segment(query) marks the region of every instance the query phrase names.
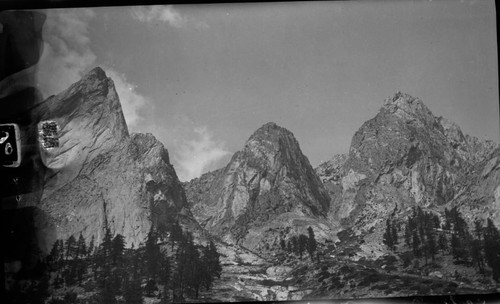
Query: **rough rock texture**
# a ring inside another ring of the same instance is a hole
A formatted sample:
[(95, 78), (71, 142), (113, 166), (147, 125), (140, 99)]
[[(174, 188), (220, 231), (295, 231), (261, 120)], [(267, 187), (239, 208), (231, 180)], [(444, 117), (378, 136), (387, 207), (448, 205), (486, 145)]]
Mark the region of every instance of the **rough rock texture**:
[(113, 81), (107, 77), (102, 69), (96, 67), (81, 80), (59, 95), (51, 97), (39, 107), (42, 118), (56, 120), (61, 128), (60, 147), (45, 154), (45, 162), (52, 171), (46, 175), (45, 189), (42, 200), (35, 205), (46, 215), (38, 224), (46, 238), (46, 251), (56, 238), (64, 238), (81, 233), (88, 241), (93, 235), (98, 242), (101, 238), (106, 220), (112, 232), (123, 234), (129, 246), (133, 243), (137, 246), (145, 237), (152, 223), (165, 222), (180, 216), (182, 221), (190, 225), (196, 225), (188, 209), (184, 191), (170, 162), (167, 150), (150, 134), (133, 134), (129, 136), (118, 97), (114, 88)]
[[(441, 117), (435, 117), (420, 99), (399, 92), (387, 99), (377, 115), (363, 124), (353, 137), (347, 159), (337, 157), (338, 161), (321, 164), (316, 170), (332, 198), (329, 218), (339, 220), (346, 227), (353, 227), (356, 233), (368, 233), (373, 244), (380, 243), (382, 236), (382, 225), (388, 217), (403, 218), (412, 207), (417, 205), (439, 213), (446, 207), (458, 204), (459, 198), (464, 201), (461, 205), (474, 206), (476, 213), (493, 214), (496, 190), (499, 185), (496, 162), (492, 154), (498, 145), (490, 141), (485, 141), (463, 134), (457, 125)], [(469, 202), (471, 193), (477, 193), (476, 203)], [(487, 206), (479, 210), (477, 206), (479, 201), (484, 201)]]
[(322, 182), (331, 181), (337, 185), (340, 181), (341, 177), (345, 174), (344, 169), (344, 164), (348, 158), (348, 154), (340, 154), (332, 156), (332, 159), (321, 164), (315, 169), (317, 175), (322, 178)]
[(329, 197), (320, 180), (315, 173), (306, 157), (302, 153), (298, 143), (291, 132), (273, 123), (268, 123), (257, 130), (246, 142), (244, 149), (234, 154), (230, 162), (225, 168), (204, 175), (185, 185), (189, 203), (195, 216), (201, 225), (215, 235), (221, 236), (225, 241), (240, 244), (253, 250), (260, 249), (265, 244), (279, 247), (279, 239), (293, 233), (299, 226), (302, 234), (309, 224), (313, 225), (317, 231), (331, 229), (324, 221), (329, 209)]
[(127, 139), (129, 135), (126, 123), (121, 109), (121, 105), (112, 80), (106, 76), (105, 72), (100, 68), (94, 68), (79, 81), (58, 95), (50, 97), (35, 109), (42, 120), (53, 120), (57, 122), (60, 128), (59, 147), (43, 154), (45, 163), (48, 167), (56, 170), (57, 174), (51, 177), (49, 182), (44, 186), (44, 196), (48, 195), (72, 180), (79, 174), (83, 166), (98, 155), (109, 150), (119, 143)]
[(489, 157), (478, 164), (473, 172), (468, 177), (463, 188), (462, 192), (452, 203), (458, 207), (470, 225), (477, 219), (485, 220), (487, 217), (491, 218), (496, 225), (500, 227), (500, 148), (497, 148)]

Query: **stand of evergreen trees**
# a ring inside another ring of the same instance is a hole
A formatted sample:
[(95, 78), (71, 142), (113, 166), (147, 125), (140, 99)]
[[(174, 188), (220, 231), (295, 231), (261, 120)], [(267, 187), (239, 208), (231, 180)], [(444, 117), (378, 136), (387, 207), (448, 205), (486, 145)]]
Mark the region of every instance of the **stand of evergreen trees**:
[[(167, 303), (181, 301), (186, 297), (197, 298), (202, 289), (209, 290), (212, 286), (215, 279), (220, 277), (222, 270), (217, 249), (212, 241), (205, 246), (195, 244), (191, 233), (183, 231), (177, 222), (165, 227), (151, 228), (144, 243), (137, 248), (125, 248), (125, 241), (123, 236), (119, 234), (113, 236), (107, 227), (102, 242), (97, 247), (93, 237), (88, 245), (81, 234), (77, 240), (72, 236), (65, 241), (61, 240), (56, 241), (46, 261), (53, 278), (51, 284), (54, 289), (76, 286), (93, 286), (97, 292), (90, 303), (112, 304), (116, 303), (135, 304), (143, 303), (144, 296), (161, 298), (161, 303)], [(76, 294), (67, 293), (63, 298), (53, 298), (48, 302), (53, 304), (76, 303)]]
[[(434, 261), (437, 254), (452, 254), (455, 264), (460, 264), (477, 267), (480, 272), (484, 273), (486, 264), (491, 270), (494, 281), (500, 282), (500, 232), (491, 219), (487, 219), (485, 227), (480, 220), (475, 220), (473, 230), (469, 229), (466, 221), (456, 207), (450, 210), (445, 209), (444, 219), (442, 223), (438, 216), (430, 212), (423, 211), (421, 207), (416, 207), (405, 223), (404, 238), (405, 246), (410, 249), (417, 260), (424, 257), (426, 265), (429, 260)], [(398, 225), (391, 219), (387, 219), (383, 242), (390, 250), (395, 251), (398, 243)]]
[[(295, 235), (288, 239), (288, 242), (283, 239), (280, 240), (280, 246), (283, 251), (297, 255), (302, 259), (303, 258), (303, 254), (307, 251), (312, 261), (317, 250), (317, 241), (316, 241), (313, 229), (309, 226), (307, 230), (308, 234), (307, 236), (303, 234)], [(315, 256), (318, 258), (318, 255)]]

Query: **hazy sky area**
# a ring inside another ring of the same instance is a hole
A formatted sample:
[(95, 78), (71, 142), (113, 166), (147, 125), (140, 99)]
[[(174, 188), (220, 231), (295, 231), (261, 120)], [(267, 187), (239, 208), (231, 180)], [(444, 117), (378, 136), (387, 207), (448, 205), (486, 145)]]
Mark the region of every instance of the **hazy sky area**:
[(49, 11), (44, 32), (45, 48), (40, 67), (40, 83), (45, 94), (55, 94), (64, 89), (93, 67), (100, 65), (115, 82), (131, 132), (151, 132), (165, 145), (181, 180), (188, 180), (203, 173), (226, 165), (233, 153), (241, 149), (250, 135), (264, 123), (273, 121), (293, 132), (313, 166), (329, 159), (335, 154), (348, 152), (352, 136), (365, 121), (375, 116), (386, 98), (399, 91), (421, 98), (435, 115), (445, 117), (459, 124), (464, 132), (485, 139), (499, 140), (499, 102), (495, 7), (494, 1), (349, 1), (333, 2), (230, 4), (97, 8)]

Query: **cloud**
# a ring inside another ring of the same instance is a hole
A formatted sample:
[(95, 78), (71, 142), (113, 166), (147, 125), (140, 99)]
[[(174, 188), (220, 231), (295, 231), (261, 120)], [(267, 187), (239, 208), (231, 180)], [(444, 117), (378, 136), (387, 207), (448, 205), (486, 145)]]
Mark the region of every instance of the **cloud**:
[(205, 126), (201, 127), (197, 126), (191, 131), (193, 139), (187, 140), (182, 140), (177, 144), (173, 150), (174, 154), (174, 162), (178, 164), (176, 170), (180, 180), (187, 181), (199, 176), (209, 168), (209, 167), (214, 165), (224, 157), (230, 154), (225, 148), (223, 142), (216, 141)]
[[(225, 148), (223, 142), (215, 140), (208, 128), (197, 125), (185, 116), (175, 115), (171, 120), (163, 121), (157, 123), (145, 119), (148, 113), (154, 110), (154, 103), (145, 96), (139, 93), (137, 86), (128, 80), (125, 74), (121, 73), (114, 67), (102, 66), (106, 73), (114, 82), (116, 90), (120, 99), (126, 122), (131, 132), (152, 132), (165, 143), (172, 156), (172, 161), (181, 180), (189, 180), (200, 175), (208, 169), (215, 169), (229, 152)], [(47, 11), (47, 18), (44, 28), (44, 49), (40, 61), (37, 66), (38, 86), (44, 96), (57, 94), (66, 89), (72, 84), (80, 80), (83, 75), (97, 65), (99, 60), (92, 49), (92, 41), (90, 33), (90, 27), (97, 14), (91, 9), (65, 9)], [(155, 18), (179, 27), (186, 20), (170, 7), (151, 7), (141, 11), (136, 8), (135, 13), (136, 18), (152, 22)], [(197, 23), (193, 21), (193, 25), (203, 29), (209, 26), (204, 23)]]
[[(89, 33), (89, 26), (97, 14), (91, 9), (79, 8), (78, 9), (48, 10), (46, 22), (43, 29), (44, 49), (40, 61), (37, 66), (37, 75), (38, 87), (45, 97), (59, 93), (82, 78), (85, 73), (96, 66), (97, 58), (91, 47), (92, 43)], [(112, 78), (117, 92), (121, 102), (122, 108), (129, 130), (134, 131), (135, 127), (141, 120), (140, 110), (151, 102), (146, 97), (138, 93), (135, 85), (126, 80), (126, 76), (111, 68), (102, 65), (108, 76)]]
[(162, 22), (170, 24), (172, 26), (179, 28), (186, 24), (186, 19), (176, 10), (170, 4), (165, 6), (145, 6), (135, 7), (131, 8), (131, 14), (133, 18), (139, 21), (144, 22)]
[(38, 65), (38, 86), (45, 96), (56, 94), (62, 91), (72, 84), (80, 79), (83, 75), (95, 62), (96, 56), (92, 51), (90, 47), (89, 30), (89, 22), (96, 16), (92, 9), (85, 9), (55, 10), (51, 10), (47, 11), (47, 18), (43, 29), (44, 47), (42, 55)]

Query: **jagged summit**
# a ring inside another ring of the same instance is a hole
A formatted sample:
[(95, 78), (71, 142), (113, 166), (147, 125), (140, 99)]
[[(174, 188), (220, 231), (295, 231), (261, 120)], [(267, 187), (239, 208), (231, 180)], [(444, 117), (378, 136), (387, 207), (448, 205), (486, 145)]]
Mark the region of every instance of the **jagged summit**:
[(398, 91), (393, 96), (386, 99), (383, 106), (379, 112), (384, 113), (395, 115), (397, 117), (406, 121), (412, 121), (418, 124), (422, 125), (422, 124), (428, 127), (435, 123), (436, 118), (426, 105), (422, 101), (421, 99), (412, 96), (406, 93), (403, 93)]
[(255, 164), (260, 164), (267, 168), (273, 168), (277, 169), (282, 165), (290, 165), (290, 170), (306, 166), (310, 166), (308, 159), (302, 153), (298, 142), (292, 132), (271, 122), (270, 122), (257, 129), (249, 138), (246, 143), (243, 150), (235, 154), (236, 155), (243, 154), (245, 158), (255, 158)]
[(105, 72), (101, 67), (97, 66), (98, 67), (95, 67), (85, 74), (82, 78), (84, 81), (88, 79), (94, 78), (101, 79), (106, 79), (108, 78)]
[(290, 133), (288, 130), (284, 128), (277, 125), (277, 124), (273, 122), (269, 122), (263, 125), (254, 132), (250, 138), (260, 136), (272, 135), (273, 134), (287, 132), (285, 133)]
[[(439, 209), (467, 193), (467, 186), (477, 167), (492, 158), (492, 153), (498, 145), (492, 142), (485, 142), (463, 133), (458, 125), (445, 118), (435, 116), (421, 100), (405, 93), (398, 92), (393, 96), (388, 98), (375, 117), (365, 122), (353, 136), (348, 156), (336, 164), (330, 161), (321, 165), (317, 171), (329, 190), (332, 200), (330, 204), (332, 213), (343, 222), (362, 231), (380, 223), (371, 219), (382, 219), (388, 216), (405, 216), (405, 210), (414, 206)], [(374, 237), (373, 243), (381, 241)]]
[(255, 131), (249, 138), (246, 143), (247, 144), (257, 143), (261, 144), (266, 141), (281, 144), (280, 138), (287, 138), (290, 140), (290, 144), (298, 144), (292, 132), (280, 126), (273, 122), (268, 122)]

